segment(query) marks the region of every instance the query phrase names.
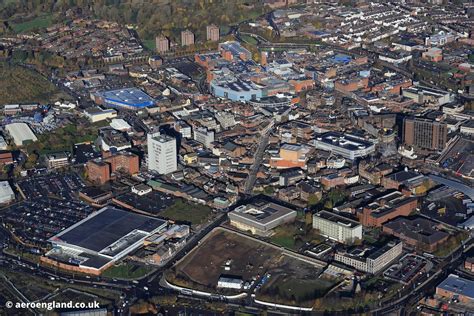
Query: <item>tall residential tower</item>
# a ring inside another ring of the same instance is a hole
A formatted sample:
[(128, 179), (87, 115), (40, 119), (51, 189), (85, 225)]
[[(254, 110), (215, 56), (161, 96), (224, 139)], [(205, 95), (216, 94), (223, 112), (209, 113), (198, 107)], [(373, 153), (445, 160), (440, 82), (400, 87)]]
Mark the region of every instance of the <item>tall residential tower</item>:
[(147, 135), (148, 151), (148, 169), (158, 172), (160, 174), (168, 174), (173, 172), (177, 170), (177, 148), (176, 139), (170, 136), (158, 133), (150, 133)]

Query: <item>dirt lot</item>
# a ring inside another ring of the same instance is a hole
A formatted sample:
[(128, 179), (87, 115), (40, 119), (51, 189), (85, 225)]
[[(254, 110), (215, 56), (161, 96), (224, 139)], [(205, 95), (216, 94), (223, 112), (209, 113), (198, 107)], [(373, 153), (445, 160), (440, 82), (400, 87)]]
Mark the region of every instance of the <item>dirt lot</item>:
[[(198, 288), (211, 290), (216, 288), (217, 282), (221, 274), (228, 274), (240, 276), (246, 281), (250, 280), (258, 275), (261, 275), (277, 264), (281, 256), (281, 251), (230, 232), (216, 230), (212, 233), (200, 246), (181, 261), (175, 268), (175, 274), (171, 278), (176, 277), (175, 282), (183, 285), (194, 286)], [(227, 260), (231, 260), (230, 270), (226, 271), (224, 268)]]
[[(167, 273), (167, 280), (174, 284), (195, 289), (212, 292), (216, 291), (217, 281), (222, 274), (228, 274), (242, 277), (245, 282), (255, 280), (254, 286), (249, 290), (255, 293), (259, 299), (271, 302), (282, 302), (290, 305), (307, 306), (312, 306), (316, 298), (324, 296), (339, 280), (320, 276), (323, 269), (312, 264), (298, 259), (289, 254), (285, 254), (282, 250), (229, 231), (215, 230), (192, 252)], [(226, 262), (230, 262), (230, 270), (225, 270)]]

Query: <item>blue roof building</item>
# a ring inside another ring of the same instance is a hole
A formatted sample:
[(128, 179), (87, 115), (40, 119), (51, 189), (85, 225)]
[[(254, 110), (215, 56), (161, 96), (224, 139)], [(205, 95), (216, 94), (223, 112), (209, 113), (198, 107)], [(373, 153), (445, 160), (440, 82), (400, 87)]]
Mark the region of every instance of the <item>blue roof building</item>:
[(333, 57), (333, 61), (336, 63), (341, 63), (346, 64), (350, 62), (352, 58), (351, 57), (351, 56), (343, 54), (338, 54)]
[(104, 91), (96, 93), (95, 96), (99, 98), (100, 103), (103, 103), (105, 106), (115, 108), (124, 108), (134, 110), (143, 108), (155, 105), (156, 100), (141, 90), (136, 88), (124, 88), (124, 89)]
[(450, 274), (446, 279), (437, 286), (436, 290), (436, 294), (451, 299), (456, 299), (463, 303), (468, 303), (474, 301), (474, 281), (469, 280), (453, 274)]

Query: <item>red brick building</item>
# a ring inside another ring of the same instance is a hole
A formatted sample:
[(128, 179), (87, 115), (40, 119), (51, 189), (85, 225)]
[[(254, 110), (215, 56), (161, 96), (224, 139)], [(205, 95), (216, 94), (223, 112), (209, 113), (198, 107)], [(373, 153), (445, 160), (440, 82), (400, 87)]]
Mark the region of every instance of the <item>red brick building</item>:
[(139, 172), (139, 157), (136, 155), (129, 152), (120, 152), (105, 159), (105, 163), (106, 162), (110, 164), (110, 173), (114, 173), (118, 171), (124, 172), (131, 175), (135, 174)]
[(100, 160), (92, 160), (87, 162), (86, 166), (88, 178), (90, 181), (99, 184), (103, 184), (109, 181), (110, 179), (110, 165), (107, 163)]
[(119, 172), (131, 175), (135, 174), (139, 172), (139, 157), (133, 153), (127, 152), (119, 152), (119, 153), (109, 156), (102, 160), (92, 160), (87, 163), (86, 167), (87, 169), (88, 179), (92, 182), (99, 184), (103, 184), (111, 180), (113, 174)]
[(0, 165), (10, 164), (13, 163), (13, 156), (11, 152), (7, 151), (0, 151)]
[(367, 88), (369, 83), (369, 79), (367, 78), (353, 78), (351, 79), (347, 79), (337, 80), (335, 83), (335, 90), (336, 90), (343, 93), (353, 92), (363, 88)]
[(399, 216), (408, 216), (417, 206), (417, 197), (407, 196), (398, 191), (394, 191), (377, 199), (363, 208), (357, 215), (362, 225), (366, 226), (381, 227), (386, 222)]
[(419, 217), (411, 219), (400, 217), (383, 225), (383, 232), (399, 238), (407, 245), (418, 248), (424, 251), (432, 252), (436, 250), (440, 244), (444, 243), (448, 239), (449, 234), (439, 229), (441, 225), (431, 220)]
[(466, 259), (464, 263), (464, 268), (469, 271), (474, 273), (474, 257), (470, 257), (466, 258)]

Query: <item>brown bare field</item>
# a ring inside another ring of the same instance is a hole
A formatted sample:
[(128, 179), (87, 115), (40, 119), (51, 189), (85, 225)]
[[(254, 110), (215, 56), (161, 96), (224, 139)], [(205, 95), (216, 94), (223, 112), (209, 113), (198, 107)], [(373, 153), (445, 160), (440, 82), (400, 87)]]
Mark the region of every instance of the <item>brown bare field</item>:
[[(233, 232), (216, 229), (209, 234), (207, 238), (202, 241), (200, 245), (191, 252), (166, 273), (166, 279), (172, 283), (189, 288), (211, 292), (215, 292), (219, 277), (223, 274), (239, 276), (246, 282), (257, 278), (256, 291), (257, 298), (271, 302), (277, 302), (292, 305), (311, 307), (314, 303), (315, 299), (323, 297), (340, 279), (329, 277), (322, 274), (323, 269), (305, 261), (284, 253), (283, 251), (268, 244), (254, 240)], [(225, 270), (225, 264), (231, 259), (230, 270)], [(232, 290), (220, 290), (217, 292), (232, 292)]]
[[(269, 270), (277, 266), (279, 261), (284, 257), (279, 250), (233, 233), (219, 230), (211, 233), (209, 237), (199, 245), (197, 249), (191, 253), (186, 257), (175, 267), (175, 271), (169, 280), (178, 284), (190, 286), (201, 289), (215, 289), (219, 278), (223, 274), (228, 274), (240, 276), (246, 281), (263, 274)], [(229, 271), (225, 271), (224, 267), (227, 260), (232, 260)]]

